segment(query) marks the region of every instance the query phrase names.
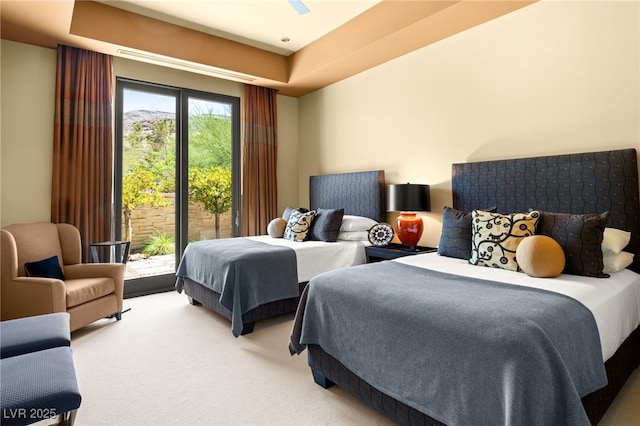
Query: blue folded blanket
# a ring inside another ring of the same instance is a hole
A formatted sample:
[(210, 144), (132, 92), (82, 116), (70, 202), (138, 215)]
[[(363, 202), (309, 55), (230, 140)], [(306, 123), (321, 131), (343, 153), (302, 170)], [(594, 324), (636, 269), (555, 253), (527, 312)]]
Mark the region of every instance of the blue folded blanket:
[(591, 312), (579, 302), (566, 296), (541, 290), (441, 273), (395, 262), (380, 262), (326, 273), (312, 279), (304, 293), (295, 321), (290, 346), (291, 353), (299, 353), (309, 344), (317, 344), (357, 375), (379, 390), (448, 425), (587, 425), (589, 423), (580, 398), (607, 384), (597, 326)]
[(299, 296), (295, 250), (285, 247), (272, 245), (245, 238), (229, 238), (227, 239), (201, 241), (189, 244), (186, 248), (177, 270), (176, 290), (181, 293), (183, 286), (182, 278), (187, 278), (204, 285), (220, 294), (220, 303), (232, 312), (232, 333), (237, 337), (242, 333), (242, 314), (260, 305), (270, 302)]

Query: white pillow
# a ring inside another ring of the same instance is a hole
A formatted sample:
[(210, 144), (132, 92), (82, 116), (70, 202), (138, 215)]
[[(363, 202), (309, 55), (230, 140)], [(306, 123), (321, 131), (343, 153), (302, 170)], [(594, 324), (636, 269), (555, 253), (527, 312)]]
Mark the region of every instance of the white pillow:
[(360, 216), (350, 215), (344, 215), (341, 224), (340, 231), (367, 231), (374, 225), (378, 223), (374, 220), (370, 218)]
[(337, 240), (350, 241), (368, 241), (368, 231), (341, 231), (338, 235)]
[(611, 273), (619, 271), (624, 269), (630, 265), (633, 261), (634, 254), (627, 252), (622, 251), (622, 252), (616, 254), (612, 254), (604, 255), (603, 258), (604, 267), (603, 270), (604, 273)]
[(601, 247), (604, 254), (615, 254), (619, 253), (629, 244), (631, 236), (630, 232), (625, 231), (613, 228), (605, 228)]

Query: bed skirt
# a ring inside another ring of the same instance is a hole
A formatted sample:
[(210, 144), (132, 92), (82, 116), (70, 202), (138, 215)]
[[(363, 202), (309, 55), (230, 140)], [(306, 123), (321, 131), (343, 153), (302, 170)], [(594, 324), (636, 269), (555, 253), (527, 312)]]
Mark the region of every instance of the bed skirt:
[[(296, 311), (299, 300), (299, 296), (297, 297), (279, 300), (261, 305), (247, 312), (242, 315), (243, 328), (241, 334), (242, 335), (248, 334), (252, 332), (256, 321), (263, 320)], [(230, 321), (232, 317), (231, 311), (225, 307), (219, 302), (220, 294), (203, 285), (188, 278), (184, 278), (184, 292), (189, 297), (192, 304), (200, 304), (212, 310)], [(301, 294), (307, 282), (299, 283), (299, 294)]]
[[(350, 371), (341, 363), (323, 350), (319, 345), (308, 345), (308, 362), (316, 383), (325, 388), (336, 384), (347, 391), (360, 401), (399, 424), (404, 425), (425, 425), (442, 426), (442, 423), (411, 407), (379, 391)], [(592, 425), (597, 425), (629, 377), (640, 364), (640, 326), (625, 340), (618, 350), (605, 364), (608, 381), (608, 385), (582, 398), (582, 402), (588, 417)]]

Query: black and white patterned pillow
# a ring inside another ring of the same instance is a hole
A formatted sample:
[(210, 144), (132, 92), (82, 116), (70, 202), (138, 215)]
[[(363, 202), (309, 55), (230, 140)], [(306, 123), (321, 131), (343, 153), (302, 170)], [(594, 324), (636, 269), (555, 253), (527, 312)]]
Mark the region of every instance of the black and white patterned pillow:
[(294, 207), (287, 206), (283, 212), (282, 217), (285, 221), (288, 221), (292, 212), (297, 211), (304, 213), (309, 211), (309, 209), (301, 207), (297, 208), (292, 208)]
[(472, 248), (469, 263), (476, 265), (482, 265), (515, 271), (519, 270), (516, 257), (516, 250), (522, 239), (535, 234), (536, 226), (540, 218), (540, 211), (534, 211), (523, 213), (517, 213), (505, 215), (478, 210), (473, 210), (472, 215)]
[(296, 211), (291, 212), (284, 233), (284, 238), (294, 241), (299, 242), (305, 241), (309, 232), (311, 225), (316, 213), (314, 210), (306, 212)]

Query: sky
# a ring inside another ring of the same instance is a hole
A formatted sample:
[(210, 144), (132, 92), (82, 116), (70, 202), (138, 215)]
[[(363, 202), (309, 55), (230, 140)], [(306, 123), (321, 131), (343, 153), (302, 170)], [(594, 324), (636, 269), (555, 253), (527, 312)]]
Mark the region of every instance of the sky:
[[(137, 91), (129, 90), (124, 90), (123, 108), (125, 113), (130, 111), (141, 110), (148, 110), (159, 111), (175, 113), (175, 98), (172, 96), (168, 96)], [(201, 100), (190, 97), (190, 106), (194, 111), (208, 112), (210, 111), (218, 115), (230, 115), (230, 104)]]

